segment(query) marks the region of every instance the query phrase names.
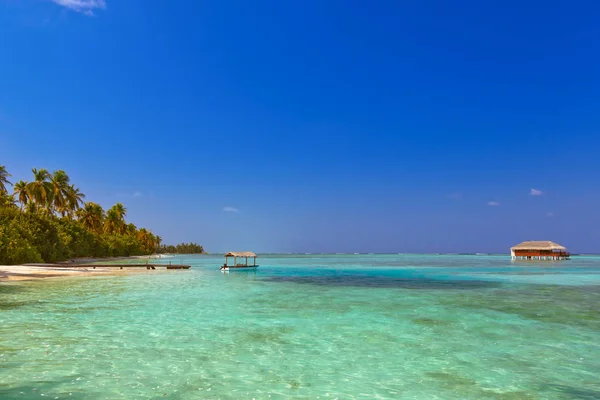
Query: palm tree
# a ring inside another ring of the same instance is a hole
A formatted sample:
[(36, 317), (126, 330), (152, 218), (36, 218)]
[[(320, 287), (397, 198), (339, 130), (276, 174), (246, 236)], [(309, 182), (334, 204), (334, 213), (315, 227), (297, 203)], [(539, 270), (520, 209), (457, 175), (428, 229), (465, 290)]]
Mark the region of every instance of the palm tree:
[(4, 165), (0, 165), (0, 193), (6, 193), (8, 192), (6, 186), (7, 185), (11, 185), (11, 182), (8, 181), (8, 177), (12, 176), (7, 171)]
[(126, 225), (126, 229), (125, 229), (127, 233), (128, 234), (132, 236), (137, 236), (137, 228), (134, 223), (130, 223)]
[(122, 203), (117, 203), (108, 210), (107, 210), (104, 229), (106, 233), (125, 233), (126, 229), (125, 218), (127, 210)]
[(114, 233), (118, 231), (119, 229), (119, 220), (118, 216), (115, 211), (111, 207), (106, 213), (106, 217), (105, 217), (103, 229), (105, 233)]
[(153, 250), (154, 239), (154, 235), (150, 232), (144, 228), (141, 228), (138, 232), (138, 238), (142, 243), (147, 253), (148, 252), (152, 252)]
[(68, 213), (69, 209), (69, 204), (67, 198), (69, 187), (70, 178), (68, 176), (63, 170), (56, 170), (50, 178), (50, 182), (52, 186), (52, 202), (51, 206), (55, 209), (54, 210), (64, 216)]
[(27, 189), (28, 182), (21, 180), (14, 185), (14, 189), (13, 198), (18, 201), (21, 205), (21, 208), (24, 208), (27, 204), (30, 198)]
[(34, 175), (34, 181), (27, 184), (27, 191), (30, 195), (30, 199), (38, 206), (49, 208), (52, 203), (53, 187), (51, 182), (49, 181), (50, 175), (46, 169), (39, 169), (34, 168), (32, 171)]
[(156, 246), (157, 240), (155, 235), (151, 232), (150, 232), (148, 236), (147, 246), (148, 252), (152, 253), (156, 253)]
[(66, 190), (67, 211), (67, 215), (72, 216), (73, 213), (79, 209), (84, 202), (85, 195), (77, 188), (74, 185), (70, 185)]
[(139, 239), (143, 242), (145, 242), (147, 240), (148, 236), (148, 231), (144, 228), (140, 228), (138, 232), (138, 239)]
[(100, 233), (102, 229), (104, 217), (104, 211), (101, 206), (92, 202), (88, 202), (84, 204), (83, 208), (80, 208), (76, 213), (80, 222), (89, 230), (93, 232)]
[(10, 195), (6, 192), (0, 191), (0, 208), (17, 208), (17, 206), (14, 199), (12, 195)]
[(127, 212), (127, 210), (122, 203), (118, 202), (112, 207), (110, 208), (114, 210), (120, 220), (124, 223)]

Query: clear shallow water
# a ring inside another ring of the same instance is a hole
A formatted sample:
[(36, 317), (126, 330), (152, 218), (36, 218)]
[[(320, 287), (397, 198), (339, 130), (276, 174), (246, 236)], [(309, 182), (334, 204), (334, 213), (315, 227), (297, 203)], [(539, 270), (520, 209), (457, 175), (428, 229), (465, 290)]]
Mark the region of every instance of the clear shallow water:
[(219, 273), (220, 256), (173, 257), (193, 265), (192, 271), (154, 271), (130, 276), (50, 280), (0, 285), (0, 399), (56, 398), (65, 399), (276, 399), (280, 398), (481, 399), (600, 399), (600, 257), (580, 257), (561, 263), (513, 262), (502, 256), (351, 255), (314, 255), (306, 256), (262, 256), (258, 272)]

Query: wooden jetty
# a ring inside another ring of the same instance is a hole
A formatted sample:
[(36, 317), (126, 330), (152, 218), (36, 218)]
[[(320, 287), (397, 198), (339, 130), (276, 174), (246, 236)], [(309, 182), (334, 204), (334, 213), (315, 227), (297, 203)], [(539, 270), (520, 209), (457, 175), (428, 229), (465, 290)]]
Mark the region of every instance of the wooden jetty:
[(103, 264), (101, 265), (96, 264), (92, 265), (80, 265), (75, 267), (92, 267), (93, 269), (100, 268), (117, 268), (121, 269), (126, 268), (144, 268), (153, 270), (157, 268), (163, 267), (167, 269), (190, 269), (191, 267), (190, 265), (168, 264)]
[(191, 268), (191, 265), (175, 264), (153, 264), (147, 263), (145, 264), (59, 264), (53, 265), (53, 267), (74, 268), (90, 268), (94, 269), (99, 268), (117, 268), (121, 269), (128, 268), (143, 268), (155, 270), (157, 268), (166, 268), (167, 270), (174, 269), (184, 269), (186, 270)]

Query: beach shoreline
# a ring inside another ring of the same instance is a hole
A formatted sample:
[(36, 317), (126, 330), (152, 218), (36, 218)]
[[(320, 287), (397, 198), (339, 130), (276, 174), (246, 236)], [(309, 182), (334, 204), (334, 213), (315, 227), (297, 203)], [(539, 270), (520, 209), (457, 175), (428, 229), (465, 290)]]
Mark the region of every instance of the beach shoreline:
[[(53, 278), (70, 277), (113, 276), (144, 272), (145, 269), (126, 269), (119, 270), (100, 267), (96, 268), (82, 267), (81, 265), (88, 265), (92, 267), (94, 263), (109, 261), (145, 259), (150, 259), (157, 256), (151, 256), (110, 257), (104, 258), (94, 258), (90, 257), (73, 259), (67, 262), (40, 264), (0, 265), (0, 282), (24, 281)], [(75, 266), (69, 267), (70, 263)]]
[[(98, 269), (82, 268), (77, 268), (59, 267), (52, 265), (39, 265), (35, 266), (27, 265), (11, 265), (9, 266), (0, 266), (0, 283), (4, 282), (23, 281), (63, 277), (94, 276), (118, 275), (123, 273), (123, 271), (118, 272), (113, 270), (97, 268)], [(129, 269), (127, 272), (131, 272)]]
[[(116, 276), (147, 272), (145, 268), (127, 268), (126, 266), (122, 269), (94, 267), (97, 263), (112, 262), (122, 260), (149, 260), (165, 258), (170, 258), (174, 256), (169, 254), (153, 254), (151, 255), (108, 257), (100, 257), (96, 258), (92, 257), (75, 258), (70, 260), (53, 263), (26, 263), (19, 265), (0, 265), (0, 282), (33, 280), (66, 277)], [(152, 273), (158, 273), (154, 269)]]

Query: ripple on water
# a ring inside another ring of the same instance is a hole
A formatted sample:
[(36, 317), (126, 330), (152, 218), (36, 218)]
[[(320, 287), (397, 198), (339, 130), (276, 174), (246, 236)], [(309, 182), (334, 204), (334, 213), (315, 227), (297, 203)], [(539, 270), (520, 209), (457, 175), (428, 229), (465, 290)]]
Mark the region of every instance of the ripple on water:
[(384, 276), (332, 276), (282, 276), (268, 277), (262, 280), (264, 280), (276, 283), (291, 283), (324, 286), (343, 287), (353, 287), (382, 288), (412, 289), (435, 290), (462, 290), (500, 287), (503, 283), (483, 280), (468, 280), (464, 279), (456, 280), (446, 280), (424, 277), (411, 277), (403, 278)]
[(194, 270), (184, 273), (22, 283), (8, 290), (0, 284), (0, 352), (0, 398), (71, 398), (126, 399), (169, 398), (176, 399), (351, 398), (474, 399), (599, 399), (600, 353), (600, 316), (597, 311), (600, 290), (597, 285), (572, 286), (507, 282), (481, 278), (487, 270), (527, 273), (529, 266), (510, 267), (501, 258), (469, 257), (426, 257), (399, 255), (350, 258), (325, 256), (320, 262), (333, 268), (312, 268), (309, 258), (268, 258), (269, 265), (252, 275), (226, 276), (215, 270), (217, 258), (190, 258)]

